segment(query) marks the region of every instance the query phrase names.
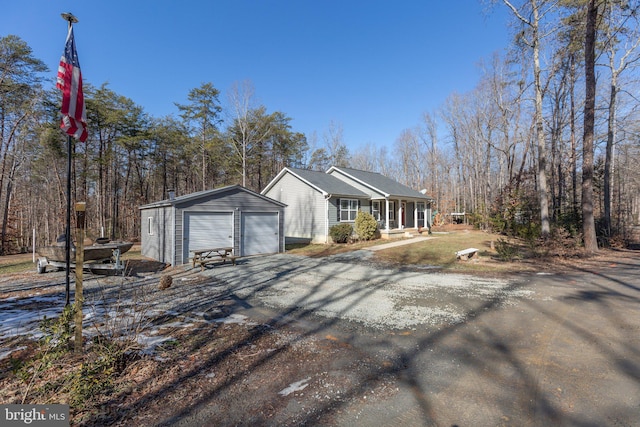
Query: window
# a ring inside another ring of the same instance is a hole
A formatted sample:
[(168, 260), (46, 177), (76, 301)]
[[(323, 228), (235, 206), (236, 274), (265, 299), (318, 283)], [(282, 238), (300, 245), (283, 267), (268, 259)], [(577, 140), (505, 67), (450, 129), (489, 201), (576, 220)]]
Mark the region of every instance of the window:
[(379, 221), (383, 218), (380, 217), (380, 201), (373, 201), (372, 204), (372, 216), (377, 220), (375, 221)]
[(393, 201), (389, 201), (389, 217), (390, 221), (393, 220), (395, 220), (396, 215), (395, 206), (395, 202)]
[(148, 218), (148, 235), (154, 235), (154, 223), (153, 219), (155, 219), (151, 216), (149, 217)]
[(425, 225), (424, 221), (425, 217), (425, 203), (423, 202), (418, 202), (417, 205), (417, 214), (418, 226), (423, 226)]
[(340, 221), (355, 221), (358, 209), (358, 200), (354, 199), (340, 199)]

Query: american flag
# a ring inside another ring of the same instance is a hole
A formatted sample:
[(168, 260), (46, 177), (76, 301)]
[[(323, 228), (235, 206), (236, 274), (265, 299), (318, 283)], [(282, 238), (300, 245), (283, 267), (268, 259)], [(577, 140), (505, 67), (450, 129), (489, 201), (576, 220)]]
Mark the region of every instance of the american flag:
[(62, 116), (61, 128), (68, 134), (82, 142), (86, 141), (88, 135), (86, 127), (86, 113), (82, 88), (82, 76), (74, 39), (73, 28), (70, 24), (66, 42), (65, 49), (60, 61), (57, 77), (57, 86), (63, 93), (61, 110)]

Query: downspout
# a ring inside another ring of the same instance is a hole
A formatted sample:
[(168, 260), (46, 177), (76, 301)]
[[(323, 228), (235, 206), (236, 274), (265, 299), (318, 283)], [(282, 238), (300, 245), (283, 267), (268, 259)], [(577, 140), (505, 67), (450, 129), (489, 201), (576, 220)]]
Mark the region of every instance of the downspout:
[(325, 238), (325, 244), (328, 244), (329, 228), (329, 199), (333, 196), (330, 194), (325, 194), (325, 234), (324, 232)]

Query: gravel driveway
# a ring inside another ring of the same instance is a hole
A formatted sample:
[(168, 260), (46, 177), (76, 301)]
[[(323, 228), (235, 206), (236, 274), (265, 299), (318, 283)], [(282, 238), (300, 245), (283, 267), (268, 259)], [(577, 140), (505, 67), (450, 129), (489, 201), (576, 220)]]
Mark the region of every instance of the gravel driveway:
[[(235, 268), (213, 268), (205, 272), (240, 297), (304, 319), (315, 319), (341, 331), (340, 339), (387, 368), (384, 373), (394, 378), (396, 392), (387, 399), (343, 406), (335, 423), (341, 425), (545, 426), (550, 425), (590, 426), (640, 426), (640, 259), (632, 253), (615, 262), (605, 261), (556, 273), (514, 275), (504, 279), (440, 273), (429, 269), (400, 270), (377, 265), (367, 250), (317, 259), (280, 254), (268, 257), (247, 259)], [(313, 322), (316, 331), (326, 332)]]
[[(198, 400), (185, 400), (185, 407), (165, 425), (250, 424), (244, 416), (258, 399), (270, 415), (253, 424), (269, 425), (464, 426), (640, 426), (640, 260), (633, 252), (615, 261), (597, 262), (552, 274), (520, 274), (498, 278), (443, 273), (430, 268), (395, 268), (378, 264), (370, 251), (358, 251), (322, 258), (311, 258), (286, 254), (240, 259), (237, 266), (216, 265), (203, 271), (183, 266), (161, 274), (172, 274), (174, 285), (165, 291), (156, 291), (161, 273), (147, 272), (123, 279), (87, 276), (85, 283), (88, 310), (93, 301), (123, 299), (141, 294), (147, 305), (146, 315), (169, 319), (175, 327), (209, 328), (213, 320), (225, 316), (226, 322), (250, 322), (259, 334), (282, 329), (275, 338), (288, 341), (278, 362), (270, 343), (258, 353), (257, 341), (248, 340), (234, 349), (224, 361), (250, 363), (240, 377), (221, 388), (198, 393)], [(33, 317), (23, 317), (23, 306), (40, 313), (59, 310), (63, 277), (60, 272), (28, 277), (28, 285), (0, 278), (0, 294), (4, 294), (0, 338), (32, 329)], [(199, 368), (185, 363), (185, 379), (202, 378), (198, 386), (211, 380)], [(165, 338), (158, 335), (159, 328), (145, 336), (150, 350)], [(87, 318), (108, 314), (108, 307), (95, 306)], [(245, 403), (235, 394), (222, 398), (229, 388), (248, 397)], [(207, 369), (215, 371), (219, 359), (212, 359)], [(9, 318), (21, 319), (21, 325), (11, 324)], [(170, 409), (158, 399), (156, 408)], [(260, 364), (252, 363), (261, 354)], [(176, 394), (167, 390), (167, 399)]]
[(330, 319), (348, 320), (369, 328), (400, 330), (436, 326), (445, 326), (464, 322), (469, 314), (489, 301), (498, 305), (515, 304), (521, 298), (533, 298), (535, 291), (517, 286), (513, 280), (475, 277), (470, 275), (437, 273), (428, 269), (403, 270), (375, 265), (371, 251), (362, 250), (321, 258), (313, 258), (284, 254), (246, 259), (236, 268), (214, 267), (206, 270), (205, 274), (215, 278), (229, 291), (240, 297), (281, 311), (290, 312), (299, 310)]

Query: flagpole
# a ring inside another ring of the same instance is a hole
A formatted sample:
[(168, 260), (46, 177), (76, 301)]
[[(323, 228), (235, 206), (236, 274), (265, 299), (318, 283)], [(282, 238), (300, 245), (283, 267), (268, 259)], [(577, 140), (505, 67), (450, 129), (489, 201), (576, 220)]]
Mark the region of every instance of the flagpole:
[(71, 136), (67, 136), (67, 152), (68, 156), (67, 167), (67, 195), (66, 218), (65, 244), (66, 262), (66, 278), (65, 295), (66, 299), (65, 306), (69, 306), (70, 302), (70, 263), (71, 255), (70, 257), (71, 247), (71, 190), (72, 152), (71, 143), (72, 145), (72, 140)]
[[(68, 134), (67, 139), (67, 190), (66, 222), (65, 239), (66, 273), (65, 288), (65, 306), (69, 306), (70, 302), (70, 287), (71, 241), (71, 184), (72, 162), (72, 138)], [(77, 18), (70, 13), (61, 13), (62, 18), (68, 22), (68, 28), (71, 28), (73, 24), (78, 22)]]

